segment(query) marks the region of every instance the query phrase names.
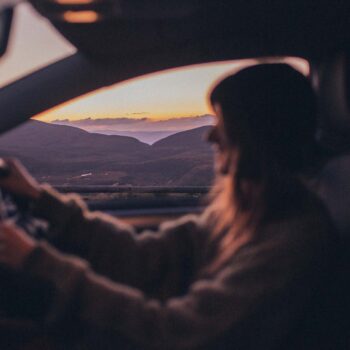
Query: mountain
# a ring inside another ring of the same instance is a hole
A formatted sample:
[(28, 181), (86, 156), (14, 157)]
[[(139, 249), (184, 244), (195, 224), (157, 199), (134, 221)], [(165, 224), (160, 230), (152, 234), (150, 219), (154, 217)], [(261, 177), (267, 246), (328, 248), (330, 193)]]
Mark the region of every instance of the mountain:
[(119, 158), (127, 158), (126, 153), (130, 156), (138, 152), (143, 152), (147, 150), (149, 146), (131, 137), (115, 136), (109, 136), (97, 134), (92, 134), (74, 127), (54, 125), (37, 121), (30, 121), (24, 124), (0, 137), (0, 151), (19, 153), (23, 156), (36, 157), (43, 161), (55, 162), (80, 161), (85, 158), (91, 160), (97, 157), (101, 157), (106, 155), (111, 156), (115, 155)]
[(164, 138), (159, 141), (155, 142), (152, 146), (153, 149), (166, 148), (208, 148), (208, 145), (205, 140), (206, 136), (211, 128), (211, 126), (203, 126), (201, 127), (177, 133), (170, 136)]
[(107, 129), (105, 130), (99, 130), (93, 131), (91, 132), (107, 135), (112, 135), (127, 136), (135, 138), (140, 141), (144, 143), (146, 143), (150, 145), (155, 143), (155, 142), (168, 136), (177, 133), (177, 131), (115, 131)]
[(98, 134), (93, 134), (74, 127), (49, 124), (43, 122), (31, 120), (0, 137), (0, 147), (7, 147), (16, 148), (17, 146), (21, 148), (26, 147), (32, 148), (39, 147), (45, 147), (46, 150), (63, 150), (68, 151), (72, 147), (84, 149), (86, 146), (94, 151), (108, 147), (115, 147), (121, 151), (130, 150), (135, 151), (147, 149), (147, 145), (131, 137), (123, 136), (109, 136)]
[(215, 116), (208, 114), (192, 116), (187, 116), (157, 120), (147, 117), (139, 118), (121, 117), (97, 118), (99, 119), (88, 118), (77, 120), (63, 119), (65, 120), (55, 120), (51, 123), (59, 125), (73, 126), (82, 129), (91, 133), (98, 133), (108, 135), (130, 136), (135, 138), (142, 142), (152, 144), (170, 135), (184, 131), (193, 129), (208, 125), (212, 125), (215, 120)]
[(30, 121), (0, 137), (0, 155), (6, 157), (11, 156), (19, 158), (39, 180), (58, 185), (82, 185), (86, 184), (103, 185), (208, 185), (212, 176), (212, 156), (210, 147), (202, 142), (201, 138), (208, 128), (203, 127), (169, 136), (151, 146), (141, 142), (131, 137), (90, 133), (75, 127), (50, 124), (37, 121)]
[(158, 160), (168, 160), (170, 168), (178, 167), (182, 166), (183, 171), (177, 168), (178, 173), (169, 179), (168, 185), (186, 186), (187, 185), (207, 186), (212, 183), (213, 173), (213, 152), (211, 147), (207, 141), (206, 143), (206, 136), (211, 128), (211, 126), (205, 126), (181, 132), (175, 134), (167, 137), (155, 143), (151, 146), (154, 153), (157, 154)]

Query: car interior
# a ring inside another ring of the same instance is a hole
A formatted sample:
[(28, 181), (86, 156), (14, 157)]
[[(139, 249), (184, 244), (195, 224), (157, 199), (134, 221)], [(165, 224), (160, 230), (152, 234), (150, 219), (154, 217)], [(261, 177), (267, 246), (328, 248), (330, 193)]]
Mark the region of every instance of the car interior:
[[(350, 4), (347, 0), (314, 2), (301, 0), (289, 1), (274, 0), (266, 2), (254, 0), (215, 1), (179, 0), (128, 1), (118, 0), (31, 0), (29, 5), (75, 48), (72, 54), (11, 82), (0, 89), (0, 104), (1, 108), (0, 131), (2, 135), (44, 112), (89, 94), (141, 77), (182, 67), (197, 67), (204, 64), (252, 60), (256, 62), (270, 62), (283, 60), (287, 57), (299, 58), (307, 62), (308, 76), (317, 95), (319, 112), (317, 140), (319, 151), (320, 166), (308, 179), (310, 186), (322, 199), (328, 209), (335, 224), (340, 243), (339, 259), (334, 269), (334, 292), (337, 303), (328, 321), (333, 323), (339, 342), (332, 349), (348, 348), (349, 342), (350, 229), (350, 25), (349, 16)], [(185, 214), (200, 212), (205, 204), (205, 198), (210, 187), (199, 182), (192, 186), (185, 185), (117, 186), (98, 185), (89, 187), (76, 185), (56, 186), (62, 192), (76, 192), (83, 194), (117, 193), (121, 194), (140, 193), (145, 196), (127, 196), (87, 201), (92, 210), (100, 210), (119, 217), (140, 229), (155, 228), (162, 222)], [(15, 292), (11, 297), (17, 301), (17, 310), (8, 310), (0, 320), (1, 343), (21, 345), (40, 336), (42, 331), (29, 322), (17, 321), (15, 316), (19, 309), (30, 314), (31, 310), (24, 310), (25, 300), (19, 301)], [(6, 57), (6, 48), (11, 39), (11, 23), (16, 14), (17, 1), (10, 1), (1, 7), (0, 52), (0, 68)], [(40, 286), (33, 288), (21, 276), (10, 282), (11, 288), (28, 288), (27, 298), (41, 298)], [(33, 222), (25, 203), (16, 203), (15, 214), (20, 212), (26, 222), (45, 231), (41, 223)], [(4, 152), (0, 141), (1, 156), (12, 156), (9, 152)]]

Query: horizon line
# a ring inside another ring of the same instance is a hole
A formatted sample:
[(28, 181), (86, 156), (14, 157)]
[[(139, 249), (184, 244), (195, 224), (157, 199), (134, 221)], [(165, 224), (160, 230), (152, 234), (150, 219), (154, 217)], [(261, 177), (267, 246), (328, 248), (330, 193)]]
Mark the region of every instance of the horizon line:
[(39, 121), (40, 121), (52, 123), (53, 122), (77, 122), (91, 120), (89, 121), (109, 120), (128, 119), (137, 121), (162, 122), (173, 120), (188, 119), (192, 118), (211, 117), (215, 117), (215, 115), (210, 113), (206, 113), (202, 114), (195, 114), (179, 116), (163, 118), (143, 117), (139, 117), (137, 118), (129, 116), (106, 117), (99, 117), (95, 118), (93, 117), (89, 117), (78, 119), (70, 119), (68, 116), (63, 119), (42, 120), (39, 118), (32, 118)]

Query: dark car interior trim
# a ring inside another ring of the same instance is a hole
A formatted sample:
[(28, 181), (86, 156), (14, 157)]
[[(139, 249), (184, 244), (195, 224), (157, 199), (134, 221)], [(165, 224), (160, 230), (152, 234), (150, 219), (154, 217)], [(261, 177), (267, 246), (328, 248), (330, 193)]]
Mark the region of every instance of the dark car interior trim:
[(1, 26), (0, 30), (1, 34), (0, 51), (0, 57), (4, 55), (7, 49), (10, 37), (10, 34), (13, 17), (13, 9), (11, 8), (6, 8), (0, 12), (1, 20)]
[[(350, 2), (346, 0), (316, 2), (301, 0), (272, 0), (267, 3), (260, 0), (215, 1), (211, 0), (191, 1), (192, 9), (172, 16), (154, 10), (161, 1), (156, 1), (149, 7), (148, 16), (141, 16), (130, 10), (136, 1), (121, 0), (113, 18), (91, 24), (77, 24), (67, 23), (52, 16), (52, 23), (80, 52), (53, 64), (5, 87), (0, 90), (0, 102), (2, 109), (0, 132), (4, 132), (48, 109), (94, 90), (141, 75), (176, 67), (215, 61), (268, 56), (299, 56), (309, 60), (311, 67), (311, 78), (318, 96), (320, 111), (320, 127), (319, 142), (323, 145), (329, 161), (319, 174), (318, 182), (320, 195), (340, 228), (344, 251), (339, 258), (342, 265), (334, 273), (343, 277), (342, 286), (349, 282), (350, 259), (341, 259), (349, 256), (349, 220), (350, 176), (345, 169), (349, 168), (350, 132), (349, 105), (350, 101), (350, 61), (347, 52), (350, 47)], [(112, 203), (92, 203), (91, 208), (105, 211), (113, 215), (123, 216), (125, 220), (138, 228), (155, 228), (162, 220), (171, 219), (190, 212), (200, 212), (201, 208), (198, 204), (182, 202), (177, 208), (169, 202), (160, 208), (156, 198), (154, 202), (147, 200), (148, 206), (141, 209), (131, 202), (127, 205)], [(344, 318), (349, 319), (350, 310), (348, 290), (344, 288), (344, 297), (341, 301)], [(48, 7), (42, 6), (43, 0), (32, 1), (44, 16), (50, 18)], [(344, 321), (344, 328), (339, 327), (341, 335), (345, 335), (347, 326)], [(29, 326), (25, 325), (25, 329), (31, 331)], [(19, 329), (15, 324), (16, 335)], [(142, 5), (150, 2), (143, 0)]]

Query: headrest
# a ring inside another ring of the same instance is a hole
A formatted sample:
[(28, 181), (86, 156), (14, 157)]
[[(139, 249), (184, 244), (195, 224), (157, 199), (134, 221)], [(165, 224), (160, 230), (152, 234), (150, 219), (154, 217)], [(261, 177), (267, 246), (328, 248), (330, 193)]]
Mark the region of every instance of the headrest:
[(321, 62), (314, 64), (311, 76), (312, 82), (317, 92), (320, 117), (320, 142), (327, 147), (335, 151), (342, 152), (345, 150), (350, 150), (350, 56), (342, 53)]

